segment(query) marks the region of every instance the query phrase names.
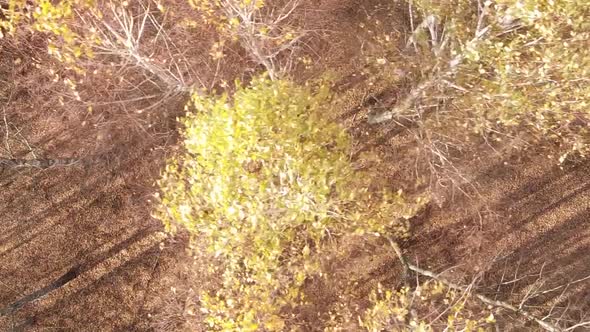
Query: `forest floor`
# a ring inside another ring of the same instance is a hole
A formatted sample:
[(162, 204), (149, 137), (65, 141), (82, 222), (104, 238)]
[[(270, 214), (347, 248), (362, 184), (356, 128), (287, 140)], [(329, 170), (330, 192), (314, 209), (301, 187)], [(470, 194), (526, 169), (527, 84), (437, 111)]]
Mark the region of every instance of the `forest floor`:
[[(198, 319), (187, 287), (197, 270), (186, 250), (187, 240), (185, 235), (167, 236), (159, 222), (151, 217), (154, 184), (176, 141), (174, 120), (182, 111), (182, 99), (164, 105), (169, 110), (156, 118), (158, 126), (146, 134), (135, 121), (117, 122), (116, 127), (103, 118), (100, 126), (92, 126), (93, 118), (78, 110), (62, 111), (56, 101), (35, 93), (23, 80), (20, 85), (11, 85), (10, 99), (0, 105), (0, 135), (3, 157), (13, 156), (31, 158), (34, 153), (47, 158), (65, 158), (83, 154), (92, 157), (91, 163), (42, 169), (3, 169), (0, 174), (0, 331), (177, 331), (187, 320)], [(487, 148), (474, 157), (460, 162), (473, 187), (470, 197), (463, 194), (450, 195), (439, 205), (432, 204), (411, 220), (412, 236), (404, 246), (404, 251), (416, 264), (437, 272), (444, 271), (465, 282), (476, 280), (481, 292), (515, 304), (528, 295), (525, 305), (544, 314), (552, 307), (551, 315), (581, 321), (590, 310), (590, 160), (562, 167), (535, 149), (498, 154)], [(325, 25), (331, 36), (312, 46), (317, 54), (316, 65), (301, 74), (302, 81), (320, 70), (331, 70), (343, 77), (334, 87), (346, 102), (339, 111), (340, 118), (353, 134), (356, 148), (376, 150), (387, 170), (384, 179), (411, 192), (414, 180), (412, 147), (407, 147), (405, 134), (394, 124), (368, 126), (364, 116), (368, 110), (367, 100), (383, 93), (364, 70), (366, 53), (373, 46), (365, 44), (368, 25), (380, 20), (379, 30), (394, 29), (402, 36), (405, 16), (392, 20), (383, 1), (335, 1), (322, 1), (308, 19)], [(334, 273), (362, 282), (360, 287), (367, 290), (378, 283), (395, 283), (397, 261), (387, 244), (378, 243), (366, 248), (352, 242), (342, 249), (341, 258), (347, 264), (335, 267)], [(1, 73), (9, 81), (24, 76), (35, 77), (36, 67), (25, 58), (24, 62)], [(0, 49), (0, 61), (15, 57)], [(395, 89), (390, 87), (392, 98), (383, 107), (391, 106), (395, 101)], [(536, 330), (535, 326), (523, 325), (515, 330)], [(330, 294), (330, 289), (318, 289), (319, 294)], [(313, 325), (302, 325), (303, 330), (315, 330)], [(315, 311), (326, 315), (327, 307)]]

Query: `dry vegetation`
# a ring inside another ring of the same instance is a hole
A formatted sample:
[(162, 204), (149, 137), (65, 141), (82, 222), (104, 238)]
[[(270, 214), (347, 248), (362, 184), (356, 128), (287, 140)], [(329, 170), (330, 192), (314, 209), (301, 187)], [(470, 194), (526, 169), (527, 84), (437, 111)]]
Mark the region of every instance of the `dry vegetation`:
[(346, 0), (60, 0), (0, 0), (0, 331), (584, 331), (590, 329), (590, 163), (587, 158), (590, 145), (590, 33), (588, 1)]

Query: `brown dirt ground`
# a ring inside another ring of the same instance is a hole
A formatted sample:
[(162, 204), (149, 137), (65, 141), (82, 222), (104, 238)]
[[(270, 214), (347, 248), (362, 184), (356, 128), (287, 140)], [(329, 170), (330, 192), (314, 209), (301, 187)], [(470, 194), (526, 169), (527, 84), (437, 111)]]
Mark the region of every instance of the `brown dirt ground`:
[[(158, 120), (160, 125), (144, 136), (132, 121), (80, 130), (81, 122), (93, 120), (70, 112), (51, 112), (58, 102), (46, 96), (49, 91), (37, 91), (27, 82), (12, 87), (11, 97), (4, 105), (11, 131), (0, 138), (9, 139), (15, 156), (30, 157), (24, 141), (15, 134), (16, 129), (40, 155), (51, 156), (93, 155), (97, 162), (91, 165), (39, 170), (5, 170), (0, 176), (0, 331), (148, 331), (154, 329), (152, 317), (167, 317), (169, 324), (158, 329), (175, 331), (185, 319), (194, 319), (186, 290), (179, 294), (172, 287), (190, 283), (191, 259), (185, 252), (186, 241), (183, 236), (165, 237), (160, 224), (150, 217), (153, 184), (174, 140), (174, 135), (158, 135), (174, 130), (174, 110)], [(530, 151), (503, 158), (487, 152), (464, 163), (463, 168), (477, 186), (478, 195), (448, 199), (441, 209), (433, 205), (412, 220), (413, 238), (404, 245), (404, 251), (419, 265), (448, 273), (463, 281), (479, 276), (482, 291), (508, 301), (516, 301), (534, 284), (548, 290), (590, 275), (590, 163), (586, 160), (562, 170), (540, 153)], [(369, 127), (363, 124), (363, 114), (367, 112), (367, 96), (383, 92), (378, 86), (370, 87), (364, 69), (366, 30), (358, 27), (359, 22), (368, 24), (376, 18), (388, 25), (381, 29), (399, 29), (405, 25), (386, 16), (388, 1), (349, 1), (325, 0), (317, 3), (304, 17), (322, 38), (310, 40), (309, 47), (318, 66), (307, 71), (310, 77), (328, 67), (344, 77), (336, 86), (346, 103), (341, 120), (353, 129), (359, 150), (368, 142), (379, 152), (387, 170), (385, 177), (392, 184), (411, 192), (413, 184), (412, 151), (405, 144), (407, 137), (392, 125)], [(343, 247), (338, 261), (347, 261), (346, 266), (333, 266), (333, 272), (356, 283), (360, 293), (365, 294), (377, 283), (396, 283), (397, 263), (387, 246), (378, 242), (365, 246), (352, 242)], [(558, 316), (568, 307), (565, 319), (579, 319), (590, 310), (590, 279), (569, 285), (563, 294), (561, 288), (534, 298), (529, 302), (545, 314), (552, 304)], [(329, 307), (331, 297), (338, 296), (320, 285), (316, 292), (325, 307)], [(26, 74), (36, 78), (34, 69), (30, 66), (2, 73), (3, 77)], [(534, 326), (504, 326), (519, 331), (537, 330)], [(0, 59), (7, 62), (9, 51), (0, 49)], [(164, 306), (177, 306), (176, 314), (168, 314)], [(179, 101), (166, 106), (171, 109), (183, 109)], [(312, 325), (302, 325), (306, 330), (315, 330)], [(31, 105), (44, 105), (38, 109), (30, 109)]]

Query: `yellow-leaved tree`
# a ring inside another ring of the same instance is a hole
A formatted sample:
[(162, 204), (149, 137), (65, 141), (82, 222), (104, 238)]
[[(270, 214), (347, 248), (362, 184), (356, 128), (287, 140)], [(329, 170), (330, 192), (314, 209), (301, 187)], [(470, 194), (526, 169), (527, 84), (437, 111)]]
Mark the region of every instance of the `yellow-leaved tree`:
[(202, 310), (208, 315), (207, 322), (211, 329), (230, 331), (282, 330), (287, 319), (285, 309), (302, 304), (305, 300), (300, 290), (307, 277), (318, 272), (319, 264), (317, 256), (327, 235), (336, 236), (346, 233), (375, 234), (387, 232), (402, 237), (407, 231), (405, 218), (411, 216), (415, 211), (397, 192), (379, 191), (377, 206), (370, 206), (375, 195), (369, 193), (365, 184), (370, 178), (355, 175), (349, 160), (349, 140), (346, 132), (338, 125), (325, 119), (327, 89), (321, 87), (315, 92), (287, 81), (274, 81), (261, 77), (254, 79), (248, 87), (239, 86), (233, 95), (205, 96), (195, 93), (188, 107), (189, 111), (183, 121), (183, 152), (169, 161), (160, 183), (162, 191), (157, 215), (172, 231), (180, 225), (190, 232), (194, 240), (206, 245), (211, 258), (210, 264), (222, 277), (222, 285), (218, 290), (201, 293)]
[(372, 122), (381, 122), (396, 117), (422, 117), (433, 109), (432, 104), (439, 108), (435, 115), (423, 121), (430, 132), (475, 133), (496, 140), (559, 145), (560, 162), (570, 155), (587, 155), (590, 149), (590, 86), (588, 82), (590, 75), (590, 24), (587, 19), (590, 14), (590, 2), (586, 0), (578, 1), (556, 0), (500, 0), (490, 1), (452, 0), (439, 1), (422, 0), (412, 2), (422, 20), (408, 42), (408, 49), (415, 50), (412, 64), (420, 69), (421, 82), (391, 111), (371, 119)]

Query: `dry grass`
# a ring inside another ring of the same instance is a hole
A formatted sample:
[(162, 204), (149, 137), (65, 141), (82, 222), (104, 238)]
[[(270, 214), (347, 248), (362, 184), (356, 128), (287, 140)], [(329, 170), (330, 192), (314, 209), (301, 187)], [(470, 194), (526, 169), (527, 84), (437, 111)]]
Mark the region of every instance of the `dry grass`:
[[(193, 257), (184, 250), (188, 241), (182, 237), (164, 239), (160, 223), (150, 218), (152, 187), (166, 158), (172, 154), (177, 141), (175, 118), (182, 114), (186, 93), (177, 87), (199, 86), (214, 90), (236, 78), (246, 80), (261, 69), (238, 44), (226, 44), (225, 57), (214, 60), (208, 54), (218, 37), (212, 28), (185, 24), (194, 18), (191, 8), (183, 2), (169, 3), (170, 11), (163, 13), (147, 2), (132, 2), (121, 26), (116, 26), (116, 12), (101, 23), (105, 34), (126, 33), (135, 35), (131, 49), (115, 49), (116, 43), (85, 66), (92, 69), (85, 78), (68, 71), (47, 57), (43, 38), (23, 34), (18, 40), (0, 39), (0, 158), (85, 158), (95, 161), (87, 165), (45, 170), (10, 170), (0, 173), (0, 311), (76, 270), (74, 279), (0, 318), (0, 330), (44, 331), (48, 329), (114, 331), (128, 330), (187, 331), (204, 330), (196, 294), (202, 289), (215, 289), (215, 279), (201, 269), (200, 257)], [(401, 246), (416, 264), (437, 272), (443, 271), (456, 282), (470, 282), (475, 275), (482, 277), (476, 287), (488, 296), (523, 306), (559, 326), (576, 326), (590, 310), (586, 300), (590, 291), (588, 254), (589, 166), (587, 161), (562, 169), (544, 161), (542, 149), (521, 153), (511, 145), (494, 145), (474, 139), (469, 148), (456, 148), (457, 132), (427, 131), (417, 121), (367, 125), (366, 114), (390, 108), (412, 88), (413, 68), (396, 71), (396, 62), (388, 60), (386, 66), (375, 62), (404, 47), (411, 30), (406, 8), (393, 7), (390, 1), (308, 1), (301, 1), (291, 23), (306, 32), (295, 53), (284, 55), (294, 61), (290, 73), (301, 83), (330, 72), (334, 82), (336, 118), (347, 126), (354, 139), (353, 162), (365, 151), (375, 152), (379, 158), (364, 166), (381, 173), (386, 182), (411, 194), (435, 187), (443, 207), (432, 206), (411, 221), (414, 237)], [(379, 283), (393, 287), (401, 286), (401, 267), (385, 241), (354, 237), (336, 239), (322, 263), (329, 279), (311, 279), (305, 287), (310, 301), (290, 322), (302, 330), (319, 330), (330, 322), (334, 309), (359, 313), (367, 307), (366, 295)], [(499, 312), (500, 330), (532, 329), (508, 313)], [(388, 33), (390, 40), (386, 48), (376, 38)], [(64, 83), (64, 78), (77, 81), (76, 90)], [(453, 194), (453, 188), (462, 188), (467, 194)], [(149, 55), (154, 65), (140, 61)], [(356, 321), (345, 329), (354, 331)]]

